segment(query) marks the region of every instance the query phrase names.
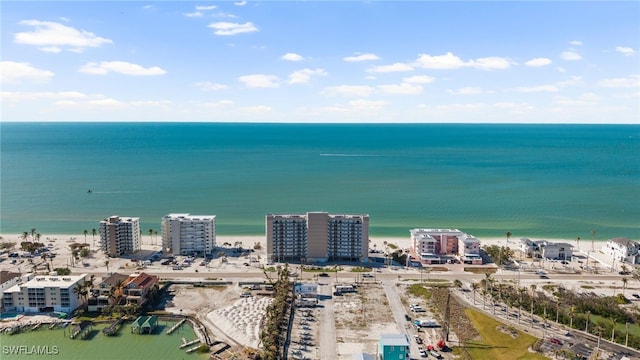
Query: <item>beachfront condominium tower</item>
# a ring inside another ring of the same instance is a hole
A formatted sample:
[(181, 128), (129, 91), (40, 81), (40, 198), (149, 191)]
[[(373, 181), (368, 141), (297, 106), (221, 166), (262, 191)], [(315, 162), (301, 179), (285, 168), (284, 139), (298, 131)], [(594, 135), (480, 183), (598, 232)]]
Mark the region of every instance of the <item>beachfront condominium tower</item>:
[(290, 261), (301, 262), (355, 261), (367, 261), (368, 251), (368, 237), (369, 215), (353, 215), (331, 214), (324, 212), (309, 212), (305, 214), (270, 214), (266, 215), (267, 256), (269, 261), (282, 262)]
[(183, 214), (170, 214), (163, 217), (161, 226), (163, 247), (164, 250), (174, 255), (192, 255), (205, 256), (213, 254), (215, 246), (216, 234), (216, 215), (191, 215), (187, 213)]
[(112, 216), (101, 221), (99, 225), (100, 239), (100, 244), (103, 252), (110, 257), (117, 257), (133, 253), (141, 249), (140, 219), (136, 217), (126, 217)]

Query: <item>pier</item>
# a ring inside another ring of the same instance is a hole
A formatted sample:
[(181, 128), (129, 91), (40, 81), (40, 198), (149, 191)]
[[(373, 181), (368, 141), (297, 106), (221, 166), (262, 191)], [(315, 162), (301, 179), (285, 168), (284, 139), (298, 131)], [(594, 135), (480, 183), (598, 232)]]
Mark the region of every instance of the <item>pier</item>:
[(84, 339), (89, 333), (92, 329), (93, 323), (90, 321), (83, 321), (80, 323), (75, 325), (72, 330), (70, 335), (71, 339), (76, 339), (79, 335), (81, 339)]
[(116, 322), (112, 324), (108, 327), (102, 330), (103, 334), (107, 335), (108, 336), (112, 336), (116, 335), (118, 331), (121, 327), (121, 324), (125, 321), (123, 320), (125, 319), (121, 318), (116, 321)]
[(186, 320), (187, 319), (183, 319), (173, 326), (173, 327), (166, 331), (166, 334), (169, 335), (179, 328)]
[(188, 342), (185, 342), (181, 345), (178, 347), (181, 349), (197, 343), (200, 343), (200, 339), (196, 339)]

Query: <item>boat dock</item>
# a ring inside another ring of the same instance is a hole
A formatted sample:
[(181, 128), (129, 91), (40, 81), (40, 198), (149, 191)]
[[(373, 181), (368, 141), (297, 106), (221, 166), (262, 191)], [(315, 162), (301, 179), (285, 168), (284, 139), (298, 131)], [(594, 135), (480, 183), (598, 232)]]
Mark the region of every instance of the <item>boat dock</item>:
[(92, 329), (93, 323), (90, 321), (83, 321), (80, 323), (75, 325), (72, 330), (70, 335), (71, 339), (76, 339), (79, 335), (81, 339), (84, 339), (89, 333)]
[(190, 353), (196, 351), (200, 346), (201, 345), (196, 345), (198, 346), (195, 346), (187, 350), (186, 349), (186, 353)]
[(171, 328), (168, 330), (167, 330), (166, 334), (169, 335), (172, 333), (182, 325), (186, 320), (187, 319), (183, 319), (181, 320)]
[(189, 342), (185, 342), (181, 345), (178, 347), (181, 349), (197, 343), (200, 343), (200, 339), (196, 339), (194, 340)]
[(112, 336), (116, 335), (121, 326), (124, 321), (125, 320), (121, 318), (116, 321), (116, 322), (112, 324), (108, 327), (102, 330), (103, 334), (107, 335), (108, 336)]
[(158, 324), (158, 318), (155, 314), (151, 316), (141, 316), (136, 319), (131, 326), (131, 333), (137, 332), (139, 334), (149, 333), (150, 335), (154, 331)]

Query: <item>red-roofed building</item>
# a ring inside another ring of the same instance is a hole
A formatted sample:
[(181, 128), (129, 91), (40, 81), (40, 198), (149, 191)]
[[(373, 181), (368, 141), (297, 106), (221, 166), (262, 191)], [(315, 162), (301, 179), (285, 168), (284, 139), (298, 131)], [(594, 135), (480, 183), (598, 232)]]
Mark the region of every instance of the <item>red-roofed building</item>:
[(148, 292), (153, 286), (158, 284), (159, 280), (157, 276), (144, 273), (130, 275), (123, 289), (123, 292), (126, 298), (126, 304), (132, 304), (143, 305), (146, 301)]

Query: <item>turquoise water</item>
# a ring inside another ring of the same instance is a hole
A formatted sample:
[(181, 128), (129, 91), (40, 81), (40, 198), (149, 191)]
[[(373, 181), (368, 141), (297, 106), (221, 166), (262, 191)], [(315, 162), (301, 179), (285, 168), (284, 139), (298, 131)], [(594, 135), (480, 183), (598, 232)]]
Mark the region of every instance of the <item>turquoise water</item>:
[[(21, 333), (12, 335), (4, 334), (0, 336), (0, 359), (57, 359), (80, 360), (89, 359), (93, 360), (136, 359), (187, 359), (195, 360), (208, 358), (206, 354), (186, 353), (185, 349), (179, 349), (183, 336), (188, 342), (197, 338), (192, 328), (188, 325), (182, 326), (169, 336), (164, 333), (175, 323), (161, 320), (160, 325), (153, 334), (140, 335), (131, 333), (129, 324), (125, 324), (116, 336), (104, 336), (101, 331), (106, 325), (96, 325), (86, 339), (70, 339), (69, 335), (70, 327), (50, 330), (45, 326), (35, 331), (25, 331)], [(20, 346), (28, 347), (20, 350)], [(41, 349), (33, 349), (34, 345)]]
[(515, 236), (591, 239), (591, 230), (596, 229), (596, 241), (619, 236), (640, 240), (640, 126), (620, 125), (337, 125), (153, 123), (1, 123), (1, 232), (20, 233), (36, 228), (40, 234), (79, 234), (97, 227), (100, 220), (114, 214), (140, 217), (144, 234), (150, 227), (159, 231), (160, 217), (173, 212), (217, 215), (218, 235), (264, 235), (264, 214), (271, 213), (326, 211), (337, 213), (369, 213), (372, 236), (407, 236), (411, 227), (454, 227), (480, 237), (502, 237), (507, 230)]

